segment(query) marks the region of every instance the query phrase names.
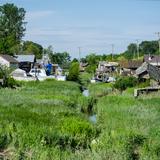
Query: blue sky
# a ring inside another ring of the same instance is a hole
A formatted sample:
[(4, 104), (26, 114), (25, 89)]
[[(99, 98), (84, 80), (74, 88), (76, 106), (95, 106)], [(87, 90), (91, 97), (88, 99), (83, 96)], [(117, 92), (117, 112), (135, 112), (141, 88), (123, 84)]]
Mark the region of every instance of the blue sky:
[(45, 47), (51, 44), (56, 52), (68, 51), (73, 57), (78, 57), (78, 47), (82, 47), (82, 57), (88, 53), (99, 53), (103, 54), (111, 52), (111, 44), (115, 44), (115, 53), (119, 53), (124, 51), (129, 43), (136, 42), (136, 39), (143, 40), (154, 40), (158, 38), (154, 33), (160, 31), (160, 0), (1, 0), (0, 4), (9, 3), (15, 3), (19, 7), (24, 7), (27, 13), (26, 15), (27, 27), (26, 34), (23, 40), (31, 40), (41, 44)]

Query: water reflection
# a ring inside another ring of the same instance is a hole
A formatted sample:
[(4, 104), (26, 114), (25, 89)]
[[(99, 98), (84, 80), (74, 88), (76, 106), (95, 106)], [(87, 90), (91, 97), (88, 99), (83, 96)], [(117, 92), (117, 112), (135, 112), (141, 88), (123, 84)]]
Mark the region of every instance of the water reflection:
[(84, 90), (83, 93), (84, 96), (87, 97), (89, 96), (89, 90)]
[(92, 114), (94, 115), (89, 116), (89, 120), (93, 123), (95, 124), (97, 122), (97, 118), (96, 114)]

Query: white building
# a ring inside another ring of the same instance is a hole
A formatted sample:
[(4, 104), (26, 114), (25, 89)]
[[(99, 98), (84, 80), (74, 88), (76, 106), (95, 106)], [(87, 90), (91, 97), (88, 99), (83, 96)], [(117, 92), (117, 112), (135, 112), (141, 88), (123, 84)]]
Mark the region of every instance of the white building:
[(9, 55), (0, 55), (0, 65), (12, 68), (18, 68), (18, 61), (13, 57)]

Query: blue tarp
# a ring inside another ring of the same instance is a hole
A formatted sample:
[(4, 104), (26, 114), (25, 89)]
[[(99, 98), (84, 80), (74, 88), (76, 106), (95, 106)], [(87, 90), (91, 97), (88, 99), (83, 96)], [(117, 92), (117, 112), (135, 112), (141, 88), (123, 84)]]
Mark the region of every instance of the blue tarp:
[(51, 73), (52, 67), (52, 63), (51, 65), (50, 63), (46, 65), (46, 73), (48, 77)]

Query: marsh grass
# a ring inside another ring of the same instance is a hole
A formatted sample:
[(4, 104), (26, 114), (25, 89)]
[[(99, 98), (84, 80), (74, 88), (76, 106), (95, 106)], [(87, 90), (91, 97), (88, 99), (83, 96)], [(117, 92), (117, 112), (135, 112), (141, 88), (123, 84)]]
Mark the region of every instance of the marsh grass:
[(101, 129), (101, 135), (97, 138), (97, 142), (94, 147), (96, 151), (100, 157), (100, 159), (104, 159), (102, 155), (104, 155), (110, 159), (126, 159), (130, 160), (135, 159), (133, 160), (144, 159), (155, 159), (153, 160), (159, 159), (159, 155), (160, 151), (159, 148), (160, 142), (159, 144), (160, 132), (160, 120), (159, 116), (160, 112), (160, 105), (159, 93), (149, 94), (151, 95), (146, 95), (140, 96), (137, 100), (133, 96), (133, 88), (131, 88), (126, 90), (123, 94), (110, 94), (106, 96), (99, 99), (96, 107), (97, 113), (97, 118), (98, 122), (97, 123)]
[[(97, 135), (96, 129), (89, 121), (86, 117), (81, 111), (82, 104), (79, 100), (83, 98), (85, 102), (85, 100), (80, 90), (80, 85), (76, 83), (72, 82), (64, 82), (50, 81), (51, 80), (43, 82), (34, 82), (22, 83), (22, 87), (16, 90), (9, 89), (5, 88), (0, 90), (0, 148), (0, 153), (4, 153), (8, 149), (11, 147), (15, 149), (12, 154), (12, 160), (14, 156), (16, 160), (17, 159), (29, 159), (29, 154), (32, 158), (39, 159), (48, 159), (52, 154), (57, 160), (61, 154), (62, 158), (67, 152), (68, 156), (77, 150), (85, 149), (89, 148), (91, 142)], [(9, 153), (3, 156), (9, 156)], [(87, 102), (83, 104), (83, 105), (87, 105)]]
[[(118, 92), (112, 90), (112, 85), (108, 84), (91, 84), (89, 87), (91, 95), (90, 97), (83, 97), (80, 88), (79, 84), (72, 82), (67, 82), (48, 81), (38, 83), (34, 82), (22, 83), (22, 87), (15, 90), (5, 88), (0, 90), (0, 159), (32, 159), (39, 160), (52, 159), (57, 160), (61, 159), (68, 160), (107, 160), (139, 160), (143, 159), (152, 160), (158, 160), (160, 156), (160, 105), (159, 92), (147, 95), (143, 95), (136, 99), (133, 96), (133, 88), (129, 88), (121, 94)], [(92, 98), (97, 100), (96, 104), (92, 104), (97, 116), (97, 124), (92, 124), (90, 123), (86, 115), (90, 103), (93, 103)], [(82, 108), (85, 113), (82, 113)]]

